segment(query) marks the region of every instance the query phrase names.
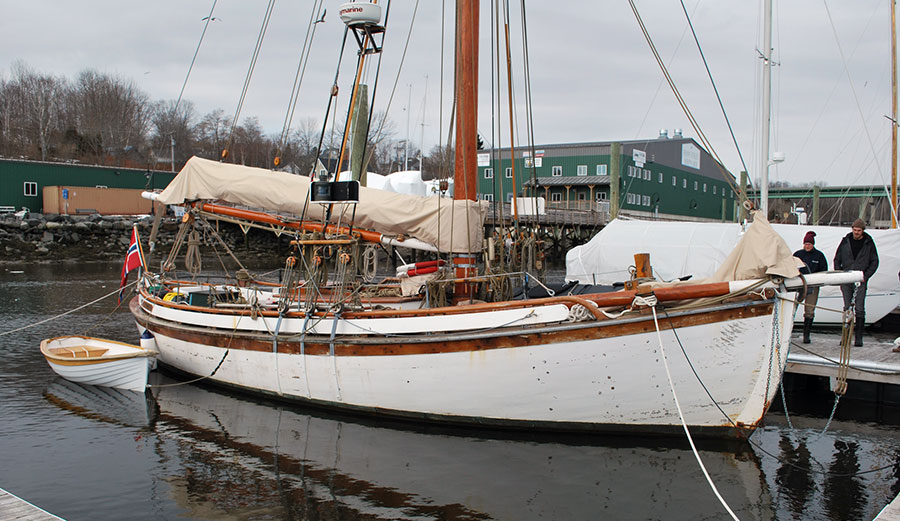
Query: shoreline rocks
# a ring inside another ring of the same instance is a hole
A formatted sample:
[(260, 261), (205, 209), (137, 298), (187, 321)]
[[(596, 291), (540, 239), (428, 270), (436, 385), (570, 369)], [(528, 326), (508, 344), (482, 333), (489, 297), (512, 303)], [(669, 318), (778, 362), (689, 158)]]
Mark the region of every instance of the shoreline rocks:
[[(130, 240), (130, 230), (136, 222), (146, 255), (147, 245), (153, 221), (151, 216), (139, 216), (63, 215), (30, 213), (21, 218), (11, 215), (0, 216), (0, 262), (42, 261), (47, 262), (71, 259), (84, 260), (109, 260), (124, 259)], [(289, 237), (285, 235), (278, 237), (262, 230), (250, 229), (245, 235), (238, 225), (222, 222), (213, 224), (218, 233), (239, 259), (246, 258), (282, 258), (289, 250)], [(180, 219), (165, 217), (161, 222), (157, 238), (156, 255), (167, 255), (173, 243), (180, 224)], [(213, 245), (221, 256), (228, 256), (216, 239), (210, 237), (200, 246), (202, 255), (215, 255)]]

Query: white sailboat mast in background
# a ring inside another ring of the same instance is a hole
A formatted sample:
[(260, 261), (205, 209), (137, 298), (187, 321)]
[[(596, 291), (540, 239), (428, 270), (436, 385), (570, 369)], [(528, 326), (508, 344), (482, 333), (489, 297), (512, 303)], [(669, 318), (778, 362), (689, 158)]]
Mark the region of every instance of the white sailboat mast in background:
[(763, 214), (768, 220), (768, 197), (769, 145), (771, 126), (771, 83), (772, 47), (771, 43), (772, 7), (772, 0), (764, 0), (764, 22), (763, 45), (761, 50), (763, 63), (762, 80), (762, 100), (760, 158), (759, 166), (761, 170), (760, 193), (760, 208)]

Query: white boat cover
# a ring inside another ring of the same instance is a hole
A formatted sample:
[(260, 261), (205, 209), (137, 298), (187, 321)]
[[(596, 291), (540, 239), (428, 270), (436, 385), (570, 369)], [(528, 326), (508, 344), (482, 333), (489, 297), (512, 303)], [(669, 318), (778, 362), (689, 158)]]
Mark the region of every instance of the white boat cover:
[[(388, 236), (402, 236), (413, 237), (434, 246), (443, 252), (481, 252), (484, 220), (487, 212), (487, 203), (482, 201), (455, 201), (434, 197), (426, 197), (388, 192), (360, 186), (360, 199), (356, 210), (354, 226), (378, 232)], [(157, 200), (164, 204), (179, 204), (195, 200), (222, 200), (235, 204), (277, 212), (286, 212), (301, 215), (308, 195), (310, 180), (304, 176), (233, 164), (229, 164), (193, 157), (159, 196)], [(324, 205), (310, 204), (306, 213), (306, 219), (322, 221)], [(351, 212), (334, 211), (331, 222), (346, 224)]]
[[(586, 244), (571, 249), (566, 255), (566, 279), (586, 283), (607, 284), (631, 278), (626, 267), (634, 263), (633, 254), (638, 252), (649, 253), (655, 276), (662, 280), (672, 280), (689, 274), (695, 278), (712, 276), (721, 266), (744, 234), (742, 225), (733, 223), (704, 223), (649, 221), (622, 219), (615, 219)], [(897, 289), (900, 266), (900, 230), (866, 229), (875, 240), (881, 264), (869, 283), (869, 289)], [(816, 247), (824, 253), (831, 270), (835, 252), (840, 241), (851, 229), (843, 227), (770, 224), (771, 229), (786, 243), (790, 252), (801, 249), (804, 236), (808, 230), (816, 233)]]
[(634, 253), (649, 253), (655, 277), (661, 280), (673, 280), (686, 275), (692, 275), (694, 280), (707, 277), (711, 281), (728, 281), (760, 278), (769, 275), (792, 277), (798, 274), (798, 260), (792, 256), (793, 250), (765, 219), (757, 215), (745, 233), (740, 224), (647, 221), (615, 219), (586, 244), (569, 250), (566, 257), (566, 279), (589, 284), (609, 284), (630, 279), (627, 266), (634, 265)]

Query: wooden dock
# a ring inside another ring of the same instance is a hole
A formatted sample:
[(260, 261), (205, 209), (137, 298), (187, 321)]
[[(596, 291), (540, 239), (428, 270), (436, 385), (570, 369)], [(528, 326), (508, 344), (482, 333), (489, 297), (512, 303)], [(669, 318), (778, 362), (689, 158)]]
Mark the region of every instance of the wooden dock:
[[(847, 378), (851, 380), (900, 385), (900, 353), (893, 352), (893, 337), (880, 334), (878, 335), (865, 335), (863, 347), (851, 347), (849, 367)], [(811, 344), (802, 344), (799, 332), (796, 328), (792, 337), (792, 343), (786, 371), (790, 373), (832, 377), (836, 377), (840, 358), (840, 333), (811, 333)]]
[(0, 521), (66, 521), (61, 518), (46, 511), (0, 488)]
[(900, 521), (900, 496), (898, 496), (880, 512), (874, 521)]

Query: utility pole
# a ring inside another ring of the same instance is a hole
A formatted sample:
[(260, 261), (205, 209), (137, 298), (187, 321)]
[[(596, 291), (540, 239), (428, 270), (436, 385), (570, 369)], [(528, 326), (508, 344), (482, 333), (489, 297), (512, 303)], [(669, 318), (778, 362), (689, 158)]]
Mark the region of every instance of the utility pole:
[(171, 172), (175, 172), (175, 154), (174, 156), (175, 144), (174, 135), (170, 133), (170, 152), (171, 168)]

